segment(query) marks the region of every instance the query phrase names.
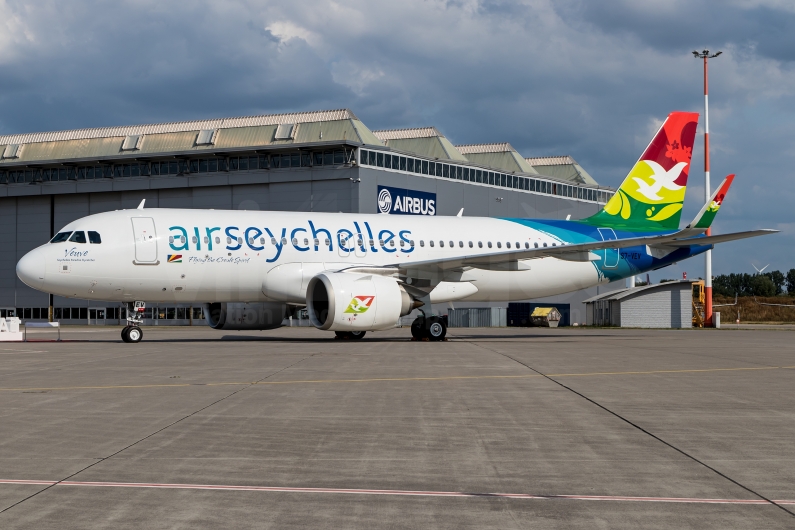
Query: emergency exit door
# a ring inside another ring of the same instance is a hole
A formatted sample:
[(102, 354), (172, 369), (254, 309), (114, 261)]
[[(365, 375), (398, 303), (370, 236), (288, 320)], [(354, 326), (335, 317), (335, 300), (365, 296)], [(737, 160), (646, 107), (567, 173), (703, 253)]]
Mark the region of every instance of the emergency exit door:
[(144, 217), (136, 217), (131, 219), (132, 223), (135, 240), (135, 262), (141, 264), (157, 264), (157, 241), (154, 222), (152, 218)]

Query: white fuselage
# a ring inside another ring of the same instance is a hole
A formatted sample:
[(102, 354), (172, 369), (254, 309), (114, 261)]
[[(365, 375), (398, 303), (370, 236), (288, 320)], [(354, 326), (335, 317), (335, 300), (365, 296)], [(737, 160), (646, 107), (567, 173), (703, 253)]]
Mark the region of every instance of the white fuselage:
[[(465, 255), (491, 254), (537, 243), (565, 243), (544, 232), (513, 222), (494, 218), (401, 216), (397, 215), (162, 209), (137, 209), (96, 214), (71, 222), (59, 232), (93, 231), (101, 235), (101, 243), (58, 242), (45, 244), (26, 255), (18, 264), (17, 273), (30, 286), (52, 294), (83, 299), (191, 303), (279, 301), (298, 304), (304, 303), (308, 280), (321, 271), (360, 266), (399, 265)], [(520, 261), (516, 271), (498, 271), (473, 268), (439, 272), (433, 283), (441, 280), (431, 293), (431, 301), (505, 301), (530, 299), (578, 290), (608, 281), (592, 263), (545, 258)]]

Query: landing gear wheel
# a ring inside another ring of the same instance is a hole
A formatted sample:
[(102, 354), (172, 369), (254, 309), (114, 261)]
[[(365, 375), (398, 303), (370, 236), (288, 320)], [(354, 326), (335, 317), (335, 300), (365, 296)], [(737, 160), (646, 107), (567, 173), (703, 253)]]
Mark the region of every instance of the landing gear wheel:
[(141, 341), (143, 334), (141, 328), (137, 326), (132, 326), (128, 328), (127, 334), (128, 342), (133, 343), (137, 343)]
[(131, 326), (125, 326), (121, 331), (121, 339), (126, 343), (130, 342), (128, 335), (129, 330)]
[(427, 319), (426, 330), (427, 336), (432, 341), (440, 341), (444, 340), (447, 331), (447, 327), (442, 319), (436, 316), (433, 316)]
[(417, 340), (421, 340), (427, 337), (425, 326), (425, 317), (418, 317), (411, 323), (411, 333), (413, 338)]
[(365, 335), (367, 331), (355, 331), (351, 332), (343, 331), (335, 331), (336, 338), (342, 340), (358, 340), (362, 339)]

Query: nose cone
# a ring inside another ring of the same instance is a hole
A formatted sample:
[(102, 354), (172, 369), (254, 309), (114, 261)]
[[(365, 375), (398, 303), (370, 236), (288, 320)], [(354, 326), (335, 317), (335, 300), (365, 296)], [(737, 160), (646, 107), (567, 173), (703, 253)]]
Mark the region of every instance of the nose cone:
[(45, 262), (44, 253), (39, 249), (35, 249), (29, 252), (17, 263), (16, 272), (19, 279), (29, 286), (35, 289), (42, 289), (45, 279)]

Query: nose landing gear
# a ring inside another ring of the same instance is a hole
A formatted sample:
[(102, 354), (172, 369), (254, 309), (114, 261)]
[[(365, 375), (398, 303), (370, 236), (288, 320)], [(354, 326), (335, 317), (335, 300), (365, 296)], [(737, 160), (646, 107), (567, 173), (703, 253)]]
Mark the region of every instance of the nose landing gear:
[(129, 343), (137, 343), (141, 341), (143, 334), (141, 328), (137, 326), (130, 326), (128, 325), (123, 328), (121, 332), (121, 337), (124, 342)]
[(143, 315), (145, 308), (145, 302), (140, 301), (136, 301), (132, 304), (126, 304), (127, 324), (121, 331), (121, 337), (124, 343), (137, 343), (141, 341), (143, 337), (143, 333), (140, 327), (143, 319)]

